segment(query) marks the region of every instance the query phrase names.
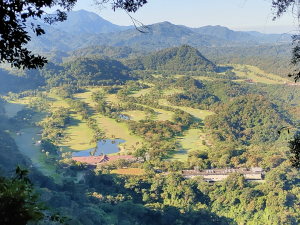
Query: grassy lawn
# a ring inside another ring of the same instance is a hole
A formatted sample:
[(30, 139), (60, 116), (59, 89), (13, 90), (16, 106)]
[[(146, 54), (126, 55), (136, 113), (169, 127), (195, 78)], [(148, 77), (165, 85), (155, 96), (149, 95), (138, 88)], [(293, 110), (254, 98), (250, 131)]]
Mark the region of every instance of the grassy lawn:
[(177, 93), (182, 93), (183, 91), (184, 90), (175, 89), (172, 89), (168, 90), (164, 90), (163, 93), (165, 95), (171, 95)]
[(174, 108), (177, 108), (187, 112), (195, 117), (195, 122), (202, 122), (206, 116), (213, 115), (214, 113), (210, 111), (198, 109), (196, 109), (189, 107), (184, 107), (174, 106), (169, 103), (166, 99), (159, 99), (159, 102), (161, 105), (170, 106)]
[(148, 89), (143, 89), (139, 91), (133, 92), (132, 92), (130, 96), (135, 97), (140, 97), (138, 96), (144, 95), (150, 92), (151, 90), (151, 88), (146, 88)]
[(4, 104), (4, 106), (5, 110), (9, 117), (13, 117), (18, 114), (16, 113), (20, 111), (29, 103), (30, 98), (28, 97), (24, 97), (26, 98), (19, 99), (12, 101), (10, 101)]
[(146, 172), (142, 169), (136, 168), (129, 168), (127, 169), (122, 169), (112, 170), (111, 173), (113, 174), (126, 175), (124, 174), (129, 175), (141, 175), (145, 173)]
[(155, 111), (155, 115), (151, 116), (152, 121), (153, 120), (160, 121), (160, 120), (162, 121), (167, 120), (171, 121), (172, 119), (173, 112), (164, 110), (162, 109), (157, 109), (146, 105), (138, 104), (139, 105), (153, 109)]
[[(19, 136), (15, 134), (12, 135), (16, 142), (17, 146), (18, 146), (21, 153), (30, 158), (34, 166), (35, 167), (45, 175), (47, 176), (51, 175), (51, 176), (56, 174), (56, 171), (55, 173), (56, 167), (53, 165), (49, 165), (45, 164), (45, 160), (46, 154), (41, 152), (41, 146), (37, 146), (33, 144), (37, 141), (41, 140), (41, 136), (37, 135), (39, 133), (40, 128), (38, 127), (26, 127), (21, 130), (23, 135)], [(51, 157), (51, 155), (48, 156)]]
[[(89, 143), (93, 136), (93, 131), (87, 126), (86, 122), (81, 120), (81, 116), (80, 115), (75, 113), (76, 114), (70, 114), (71, 120), (65, 131), (67, 136), (68, 134), (71, 138), (71, 140), (65, 140), (58, 146), (63, 148), (63, 152), (72, 151), (76, 151), (87, 150), (93, 147), (95, 147), (95, 144), (90, 145)], [(51, 107), (51, 111), (55, 111), (56, 110), (60, 107), (65, 107), (65, 108), (69, 107), (69, 106), (66, 101), (65, 101), (61, 98), (53, 94), (50, 94), (49, 97), (54, 100), (53, 104)]]
[[(198, 149), (201, 150), (205, 150), (208, 148), (207, 146), (202, 144), (202, 140), (205, 140), (205, 133), (203, 133), (201, 129), (191, 129), (187, 131), (185, 131), (185, 133), (182, 137), (178, 137), (178, 149), (180, 150), (172, 152), (169, 156), (172, 160), (185, 160), (189, 151)], [(201, 125), (206, 116), (212, 115), (215, 113), (205, 110), (196, 109), (189, 107), (185, 107), (173, 106), (165, 99), (160, 99), (159, 102), (162, 105), (168, 105), (174, 107), (172, 108), (177, 108), (187, 112), (193, 116), (194, 116), (194, 121), (199, 123)]]
[(132, 120), (137, 121), (145, 119), (146, 115), (143, 111), (135, 110), (131, 110), (133, 111), (124, 111), (123, 114), (125, 114), (133, 118), (132, 119)]
[[(234, 71), (237, 75), (237, 76), (247, 79), (245, 78), (249, 78), (251, 79), (255, 82), (259, 82), (267, 84), (282, 84), (285, 82), (292, 82), (288, 80), (288, 79), (280, 77), (280, 76), (272, 74), (269, 74), (263, 71), (256, 67), (248, 65), (232, 65), (234, 68), (233, 72)], [(247, 67), (250, 72), (249, 71), (247, 75), (244, 71), (242, 71), (245, 66)], [(261, 77), (256, 75), (257, 73), (267, 77)], [(274, 80), (271, 79), (276, 79)]]
[(204, 133), (199, 129), (189, 129), (191, 130), (186, 131), (184, 136), (178, 138), (178, 142), (179, 150), (174, 152), (170, 155), (172, 161), (173, 160), (183, 160), (187, 159), (188, 153), (189, 151), (196, 150), (206, 150), (209, 148), (205, 145), (203, 145), (202, 140), (204, 140)]
[(111, 102), (118, 103), (119, 102), (117, 98), (116, 94), (109, 94), (105, 95), (104, 99), (105, 101), (110, 103)]
[(96, 104), (96, 102), (92, 101), (91, 96), (94, 92), (96, 92), (100, 90), (102, 90), (102, 88), (95, 88), (91, 89), (87, 89), (87, 91), (83, 93), (78, 93), (74, 94), (74, 97), (79, 100), (82, 101), (83, 101), (89, 105), (89, 106), (94, 107)]
[(128, 133), (130, 133), (126, 125), (126, 124), (117, 122), (113, 119), (106, 117), (97, 115), (91, 116), (98, 121), (99, 126), (101, 129), (105, 134), (107, 138), (111, 138), (112, 134), (113, 136), (114, 134), (116, 139), (122, 139), (127, 141), (119, 146), (127, 146), (126, 149), (130, 150), (130, 148), (133, 144), (135, 147), (136, 142), (142, 142), (142, 139), (136, 136), (131, 135)]
[[(130, 133), (128, 129), (124, 123), (119, 123), (112, 119), (98, 114), (93, 110), (92, 118), (96, 119), (98, 121), (99, 127), (105, 134), (106, 138), (111, 138), (112, 135), (115, 135), (115, 138), (126, 140), (127, 141), (119, 146), (127, 146), (127, 149), (130, 150), (130, 146), (135, 145), (136, 142), (141, 142), (142, 140), (141, 138), (128, 134)], [(92, 108), (95, 104), (92, 101), (90, 96), (91, 92), (90, 89), (88, 92), (76, 94), (75, 97), (86, 103), (91, 103), (89, 104)], [(143, 113), (143, 117), (145, 116), (143, 112), (139, 111), (128, 111), (126, 114), (130, 114), (128, 112), (129, 112), (134, 115), (131, 117), (137, 117), (141, 118)], [(106, 96), (106, 100), (107, 102), (110, 98), (110, 101), (116, 101), (116, 96), (115, 94), (111, 94)], [(87, 149), (94, 147), (95, 146), (90, 146)], [(92, 89), (93, 92), (96, 89)], [(91, 138), (87, 140), (90, 141)]]

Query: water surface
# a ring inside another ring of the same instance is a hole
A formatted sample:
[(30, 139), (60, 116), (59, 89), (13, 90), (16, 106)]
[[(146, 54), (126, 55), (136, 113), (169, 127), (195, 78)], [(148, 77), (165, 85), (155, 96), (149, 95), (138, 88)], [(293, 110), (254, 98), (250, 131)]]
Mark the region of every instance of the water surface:
[[(125, 140), (117, 139), (114, 140), (110, 139), (105, 139), (100, 141), (97, 144), (97, 148), (93, 148), (86, 150), (77, 152), (73, 152), (72, 155), (73, 156), (81, 157), (94, 155), (95, 156), (99, 156), (102, 154), (110, 154), (119, 152), (119, 148), (116, 146), (125, 142)], [(94, 154), (92, 153), (95, 152)]]

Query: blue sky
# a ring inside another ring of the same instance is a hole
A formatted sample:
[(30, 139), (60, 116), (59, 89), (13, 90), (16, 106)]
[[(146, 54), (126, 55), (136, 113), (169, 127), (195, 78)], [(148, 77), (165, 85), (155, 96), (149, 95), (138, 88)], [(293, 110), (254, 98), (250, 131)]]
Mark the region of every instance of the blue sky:
[[(191, 27), (199, 27), (209, 25), (218, 25), (225, 26), (234, 30), (241, 30), (245, 31), (254, 30), (266, 33), (281, 33), (290, 32), (297, 29), (297, 22), (290, 12), (278, 20), (272, 22), (271, 5), (271, 0), (148, 0), (148, 3), (136, 13), (132, 16), (145, 24), (151, 24), (159, 22), (168, 21), (174, 24), (181, 25), (185, 25)], [(121, 10), (114, 12), (111, 9), (110, 3), (106, 5), (106, 9), (99, 10), (93, 3), (93, 0), (79, 0), (74, 10), (84, 9), (98, 14), (103, 18), (115, 24), (122, 25), (133, 25), (127, 14)]]

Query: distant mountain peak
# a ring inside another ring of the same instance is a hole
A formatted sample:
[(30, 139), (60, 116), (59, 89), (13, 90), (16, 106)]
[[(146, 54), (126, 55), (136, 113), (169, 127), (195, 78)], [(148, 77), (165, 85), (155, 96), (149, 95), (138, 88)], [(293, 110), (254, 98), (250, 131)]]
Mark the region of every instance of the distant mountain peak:
[(98, 14), (81, 9), (82, 10), (68, 12), (67, 15), (68, 16), (67, 20), (63, 22), (57, 23), (54, 27), (65, 32), (74, 34), (89, 33), (105, 33), (119, 31), (127, 29), (130, 29), (134, 26), (120, 26), (112, 23), (104, 19), (98, 15)]

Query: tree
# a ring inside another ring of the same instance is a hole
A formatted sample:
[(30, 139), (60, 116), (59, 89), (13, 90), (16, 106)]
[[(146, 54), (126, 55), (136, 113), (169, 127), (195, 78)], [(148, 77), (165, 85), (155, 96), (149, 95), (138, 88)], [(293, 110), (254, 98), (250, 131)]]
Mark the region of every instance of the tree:
[[(44, 29), (37, 23), (33, 21), (41, 20), (45, 23), (50, 25), (57, 22), (61, 22), (67, 19), (67, 15), (65, 11), (70, 11), (76, 4), (77, 0), (47, 0), (43, 1), (37, 0), (26, 0), (22, 1), (14, 0), (0, 1), (0, 63), (7, 62), (18, 68), (26, 68), (30, 69), (43, 67), (47, 62), (47, 58), (37, 55), (35, 55), (24, 46), (32, 39), (28, 31), (30, 28), (35, 35), (39, 36), (45, 33)], [(109, 2), (112, 2), (112, 10), (123, 9), (128, 13), (131, 12), (135, 12), (147, 2), (146, 0), (94, 0), (96, 6), (100, 7)], [(51, 7), (59, 7), (55, 14), (46, 14), (45, 9)], [(131, 17), (134, 23), (136, 21)]]
[(38, 221), (44, 217), (42, 210), (45, 210), (43, 203), (37, 203), (38, 194), (34, 193), (33, 185), (27, 177), (28, 170), (23, 170), (17, 167), (15, 176), (10, 179), (4, 177), (0, 177), (0, 224), (15, 224), (26, 225), (28, 221)]
[[(273, 20), (275, 20), (279, 18), (286, 13), (289, 8), (292, 8), (292, 13), (297, 17), (295, 18), (299, 19), (300, 13), (299, 9), (300, 5), (300, 2), (296, 0), (272, 0), (272, 7), (274, 11), (274, 15)], [(292, 36), (292, 38), (294, 46), (292, 53), (292, 55), (291, 64), (295, 66), (299, 65), (300, 61), (300, 34), (297, 34)], [(297, 69), (295, 69), (293, 73), (288, 75), (288, 76), (292, 77), (293, 75), (295, 82), (299, 81), (300, 77), (300, 71), (297, 67)]]
[[(274, 14), (273, 20), (275, 20), (280, 17), (287, 12), (287, 11), (291, 6), (293, 14), (296, 15), (297, 19), (299, 19), (300, 15), (299, 6), (300, 8), (300, 2), (295, 0), (272, 0), (272, 6), (275, 11), (275, 16)], [(294, 139), (289, 142), (289, 148), (291, 153), (290, 160), (292, 164), (293, 167), (300, 168), (300, 134), (295, 134)], [(300, 34), (297, 34), (292, 36), (294, 48), (293, 47), (292, 55), (291, 64), (295, 66), (298, 66), (300, 62)], [(296, 68), (293, 72), (294, 73), (287, 75), (291, 77), (293, 76), (296, 83), (300, 78), (300, 69)]]

